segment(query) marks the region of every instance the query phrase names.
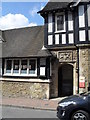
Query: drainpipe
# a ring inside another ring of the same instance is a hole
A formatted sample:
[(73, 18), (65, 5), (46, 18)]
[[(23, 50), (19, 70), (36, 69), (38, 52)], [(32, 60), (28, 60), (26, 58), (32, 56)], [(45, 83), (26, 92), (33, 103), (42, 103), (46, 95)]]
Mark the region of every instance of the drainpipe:
[(77, 61), (78, 67), (77, 65), (78, 69), (77, 67), (78, 77), (78, 89), (77, 93), (79, 94), (79, 49), (76, 45), (77, 51)]

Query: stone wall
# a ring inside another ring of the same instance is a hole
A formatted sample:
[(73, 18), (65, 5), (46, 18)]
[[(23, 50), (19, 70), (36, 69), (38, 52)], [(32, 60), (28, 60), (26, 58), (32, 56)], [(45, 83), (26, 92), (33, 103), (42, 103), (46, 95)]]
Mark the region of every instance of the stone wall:
[(49, 88), (49, 83), (38, 83), (24, 82), (17, 82), (11, 81), (13, 82), (7, 81), (3, 81), (2, 84), (2, 93), (3, 97), (18, 97), (33, 98), (44, 99), (48, 99), (49, 95), (49, 90), (48, 92)]
[(83, 92), (87, 91), (88, 85), (88, 84), (90, 81), (90, 48), (86, 47), (81, 47), (79, 50), (79, 80), (85, 80), (85, 88), (81, 88), (79, 89), (81, 94), (82, 91)]

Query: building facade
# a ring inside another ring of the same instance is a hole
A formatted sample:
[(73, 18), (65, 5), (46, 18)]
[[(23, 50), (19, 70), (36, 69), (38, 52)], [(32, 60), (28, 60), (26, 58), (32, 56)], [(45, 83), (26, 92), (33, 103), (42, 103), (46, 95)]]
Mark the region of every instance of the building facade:
[(2, 82), (3, 96), (10, 97), (28, 97), (33, 98), (48, 99), (54, 97), (63, 97), (87, 91), (90, 84), (90, 3), (89, 1), (86, 1), (82, 2), (74, 2), (76, 3), (68, 2), (48, 2), (46, 6), (40, 11), (38, 12), (44, 19), (44, 26), (40, 26), (28, 28), (19, 29), (4, 31), (2, 31), (2, 42), (1, 40), (2, 48)]

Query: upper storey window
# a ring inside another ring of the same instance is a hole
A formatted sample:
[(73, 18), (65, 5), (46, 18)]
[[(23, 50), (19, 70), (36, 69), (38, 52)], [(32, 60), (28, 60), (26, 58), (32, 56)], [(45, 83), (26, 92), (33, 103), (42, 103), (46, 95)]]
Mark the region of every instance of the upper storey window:
[(64, 14), (58, 14), (60, 13), (56, 14), (56, 19), (55, 17), (56, 25), (56, 33), (58, 31), (62, 32), (65, 31), (65, 18)]
[(62, 30), (64, 30), (64, 16), (62, 15), (57, 15), (57, 31)]

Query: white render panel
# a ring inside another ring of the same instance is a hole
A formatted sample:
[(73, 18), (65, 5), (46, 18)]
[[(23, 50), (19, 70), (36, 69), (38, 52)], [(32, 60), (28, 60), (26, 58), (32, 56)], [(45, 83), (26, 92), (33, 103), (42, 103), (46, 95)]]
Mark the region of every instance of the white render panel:
[(69, 12), (68, 15), (68, 30), (73, 30), (73, 22), (72, 13)]
[(88, 36), (90, 42), (90, 30), (88, 30)]
[(49, 14), (48, 17), (48, 32), (52, 32), (53, 31), (53, 27), (51, 26), (53, 26), (52, 21), (52, 14)]
[(56, 34), (55, 37), (55, 44), (59, 44), (59, 34)]
[(79, 41), (85, 41), (85, 30), (81, 30), (83, 31), (79, 31)]
[(40, 74), (41, 76), (45, 76), (45, 67), (40, 67)]
[(73, 33), (69, 34), (69, 43), (72, 44), (74, 43)]
[(88, 19), (88, 26), (90, 26), (90, 5), (87, 5), (87, 9)]
[(53, 43), (53, 37), (54, 36), (50, 35), (48, 37), (48, 45), (52, 45)]
[(66, 44), (66, 34), (62, 34), (62, 44)]
[(78, 10), (79, 14), (79, 27), (85, 27), (85, 19), (84, 10), (84, 6), (82, 5), (83, 6), (79, 6), (79, 12)]

